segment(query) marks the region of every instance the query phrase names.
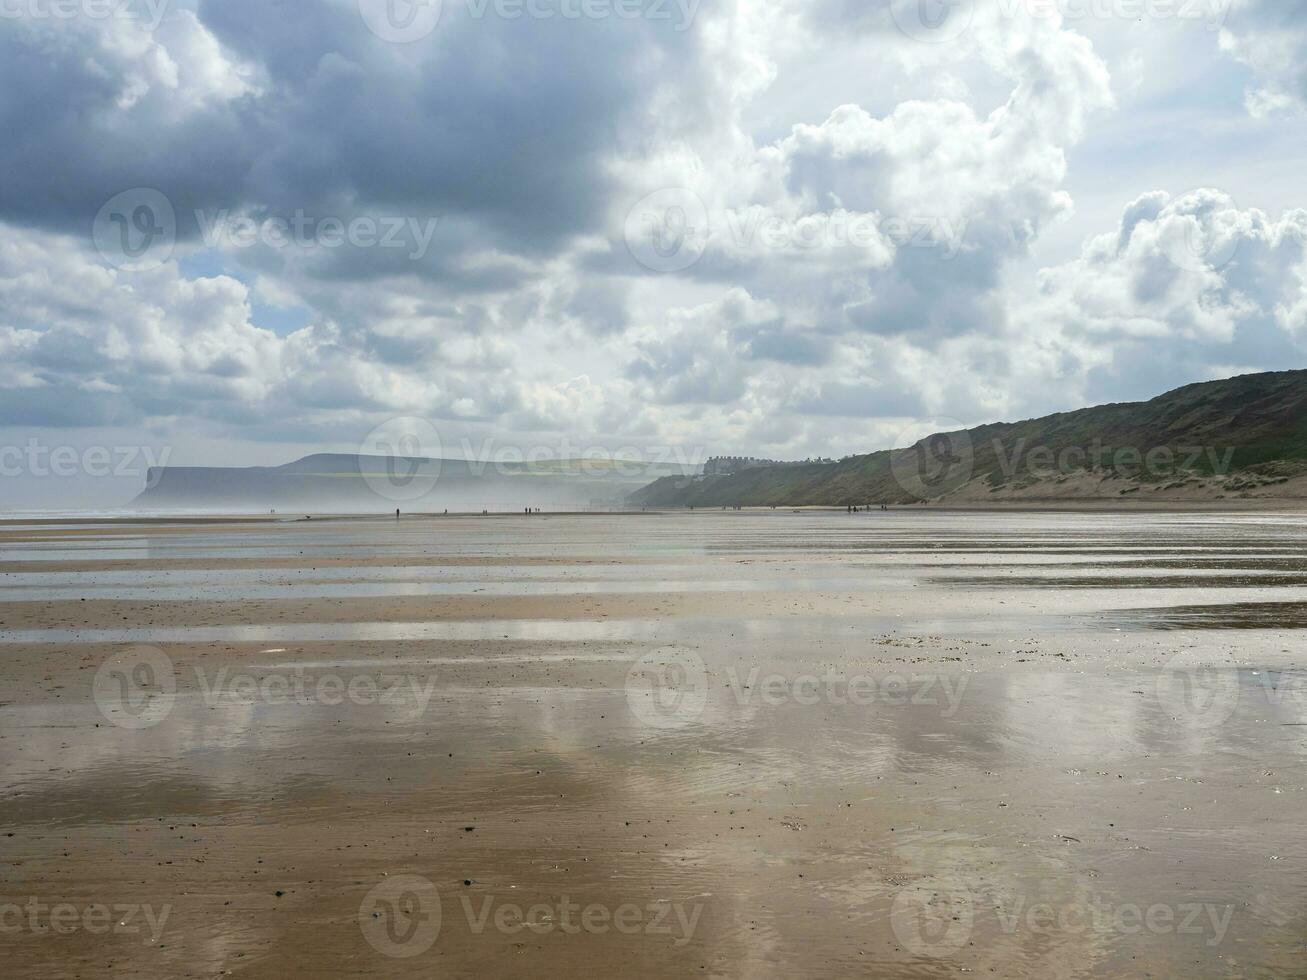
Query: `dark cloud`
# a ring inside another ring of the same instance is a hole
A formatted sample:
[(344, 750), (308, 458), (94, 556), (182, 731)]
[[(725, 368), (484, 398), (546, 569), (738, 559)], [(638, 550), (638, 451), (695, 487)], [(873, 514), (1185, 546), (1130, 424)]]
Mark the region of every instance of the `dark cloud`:
[(777, 324), (751, 328), (737, 332), (737, 340), (748, 357), (807, 367), (816, 367), (827, 363), (831, 355), (831, 343), (829, 338), (809, 331), (789, 329)]
[[(475, 245), (540, 256), (576, 234), (596, 229), (613, 184), (604, 164), (616, 142), (639, 132), (661, 83), (695, 55), (695, 35), (662, 21), (470, 18), (466, 9), (450, 3), (432, 37), (403, 52), (369, 33), (353, 4), (307, 0), (275, 4), (260, 0), (205, 0), (198, 8), (199, 26), (183, 10), (159, 32), (217, 37), (223, 49), (203, 52), (211, 63), (179, 65), (180, 82), (170, 76), (162, 46), (134, 57), (90, 27), (46, 30), (9, 19), (0, 20), (0, 120), (8, 137), (0, 146), (0, 220), (84, 234), (103, 202), (129, 187), (157, 187), (174, 203), (184, 239), (198, 234), (194, 210), (278, 215), (303, 207), (310, 215), (393, 214), (442, 217), (465, 230), (441, 241), (445, 251), (416, 266), (394, 251), (336, 252), (314, 271), (338, 279), (382, 274), (379, 266), (454, 279), (449, 258)], [(212, 79), (222, 74), (233, 76), (225, 90)]]
[(789, 405), (792, 410), (806, 414), (855, 418), (890, 417), (918, 417), (926, 413), (926, 408), (917, 392), (899, 384), (874, 385), (836, 382), (823, 383), (815, 395), (797, 400)]

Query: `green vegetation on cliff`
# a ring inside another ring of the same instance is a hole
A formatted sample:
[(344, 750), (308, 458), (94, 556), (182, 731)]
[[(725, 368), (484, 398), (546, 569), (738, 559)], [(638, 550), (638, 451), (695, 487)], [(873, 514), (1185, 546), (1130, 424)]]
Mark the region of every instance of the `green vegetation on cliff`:
[(902, 504), (929, 501), (969, 503), (1027, 499), (1109, 499), (1141, 494), (1157, 499), (1220, 499), (1243, 496), (1307, 496), (1307, 478), (1307, 370), (1257, 374), (1188, 385), (1145, 402), (1106, 405), (1014, 423), (1001, 423), (927, 437), (911, 447), (848, 457), (836, 463), (748, 469), (731, 475), (705, 478), (665, 477), (630, 495), (629, 502), (641, 506), (769, 506)]

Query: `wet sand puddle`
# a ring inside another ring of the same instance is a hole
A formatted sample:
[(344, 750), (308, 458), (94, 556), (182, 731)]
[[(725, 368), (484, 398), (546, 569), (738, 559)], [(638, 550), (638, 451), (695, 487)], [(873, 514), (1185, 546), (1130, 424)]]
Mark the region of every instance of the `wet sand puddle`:
[(1301, 828), (1307, 731), (1307, 666), (1300, 629), (1307, 521), (1293, 516), (890, 514), (766, 513), (344, 521), (289, 525), (68, 525), (47, 542), (36, 523), (0, 546), (0, 781), (1, 918), (10, 976), (903, 976), (1284, 976), (1301, 969), (1307, 913), (1307, 835)]

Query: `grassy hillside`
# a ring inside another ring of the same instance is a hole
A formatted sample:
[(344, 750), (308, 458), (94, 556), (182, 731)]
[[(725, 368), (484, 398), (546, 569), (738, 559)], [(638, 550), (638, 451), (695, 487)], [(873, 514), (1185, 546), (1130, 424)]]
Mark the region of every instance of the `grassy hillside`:
[(647, 506), (767, 506), (901, 504), (928, 501), (970, 503), (1005, 500), (1122, 498), (1137, 495), (1154, 499), (1219, 499), (1246, 496), (1307, 495), (1307, 429), (1307, 370), (1252, 375), (1185, 386), (1146, 402), (1105, 405), (1021, 422), (994, 424), (956, 432), (935, 434), (908, 448), (850, 457), (834, 464), (748, 470), (731, 476), (691, 480), (680, 476), (661, 479), (631, 495), (631, 503)]

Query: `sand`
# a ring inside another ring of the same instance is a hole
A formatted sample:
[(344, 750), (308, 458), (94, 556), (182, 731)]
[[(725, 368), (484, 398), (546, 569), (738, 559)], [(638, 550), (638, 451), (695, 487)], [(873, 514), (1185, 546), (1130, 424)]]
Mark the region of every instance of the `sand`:
[(1307, 602), (1307, 518), (1299, 514), (773, 512), (374, 520), (25, 523), (0, 530), (0, 919), (9, 976), (874, 977), (1286, 976), (1302, 969), (1307, 833), (1301, 826), (1307, 734), (1307, 659), (1294, 611)]

